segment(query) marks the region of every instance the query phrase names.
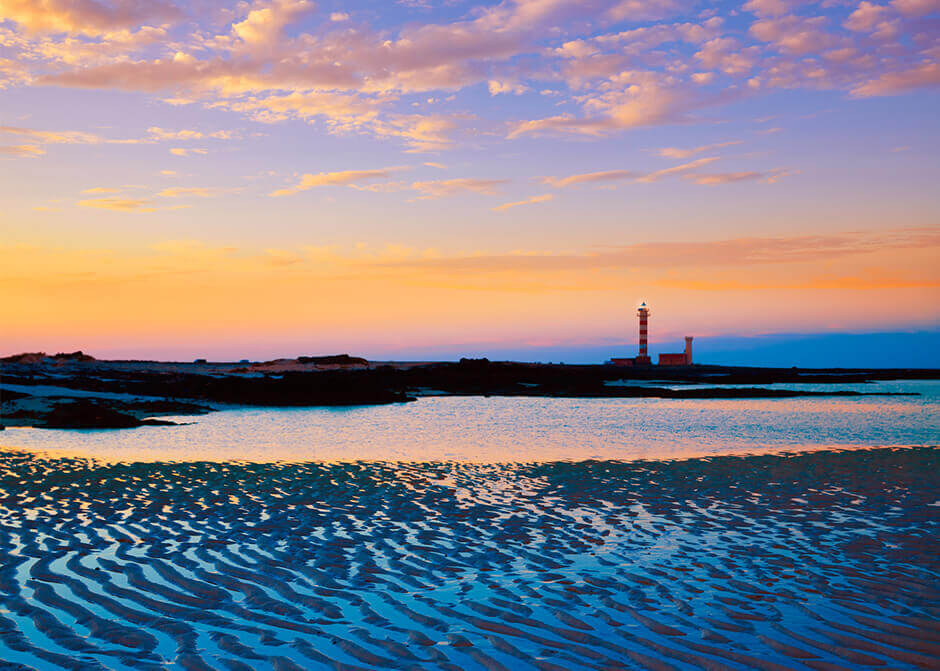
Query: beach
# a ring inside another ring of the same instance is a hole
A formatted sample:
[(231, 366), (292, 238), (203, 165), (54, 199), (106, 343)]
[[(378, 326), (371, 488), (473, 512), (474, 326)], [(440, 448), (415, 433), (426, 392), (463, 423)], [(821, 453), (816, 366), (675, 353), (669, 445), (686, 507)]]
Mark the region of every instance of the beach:
[(4, 669), (364, 669), (387, 668), (446, 669), (757, 668), (761, 669), (936, 668), (940, 661), (937, 450), (925, 447), (636, 461), (596, 460), (525, 463), (396, 462), (111, 462), (7, 449), (0, 456), (0, 654)]

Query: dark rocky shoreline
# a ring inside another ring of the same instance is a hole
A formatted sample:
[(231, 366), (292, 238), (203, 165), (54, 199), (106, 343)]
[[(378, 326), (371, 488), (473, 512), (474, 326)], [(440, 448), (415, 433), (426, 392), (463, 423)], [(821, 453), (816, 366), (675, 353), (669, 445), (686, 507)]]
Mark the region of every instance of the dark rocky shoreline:
[[(858, 384), (897, 379), (939, 379), (940, 371), (911, 369), (879, 370), (749, 368), (701, 365), (677, 367), (623, 368), (607, 365), (577, 365), (494, 362), (482, 359), (420, 364), (374, 363), (345, 355), (284, 360), (277, 372), (236, 364), (97, 361), (81, 353), (51, 356), (23, 355), (0, 360), (0, 400), (2, 404), (2, 423), (58, 428), (124, 428), (166, 422), (150, 418), (161, 415), (202, 414), (213, 410), (210, 404), (230, 404), (275, 407), (374, 405), (407, 402), (426, 394), (577, 398), (766, 399), (808, 396), (858, 396), (876, 392), (839, 389), (796, 390), (736, 385), (803, 384)], [(62, 391), (61, 395), (31, 394), (28, 388), (52, 386)]]

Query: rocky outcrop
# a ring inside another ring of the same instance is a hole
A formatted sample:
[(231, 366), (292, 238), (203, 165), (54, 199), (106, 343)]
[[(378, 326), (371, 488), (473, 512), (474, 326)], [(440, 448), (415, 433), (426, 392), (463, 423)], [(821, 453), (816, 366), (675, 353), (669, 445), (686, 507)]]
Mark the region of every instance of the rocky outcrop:
[(23, 353), (0, 358), (0, 363), (33, 364), (46, 362), (51, 363), (82, 362), (91, 362), (96, 360), (93, 356), (87, 355), (80, 350), (70, 353), (58, 353), (54, 355), (49, 355), (44, 352)]
[(303, 364), (330, 365), (348, 366), (357, 365), (365, 366), (369, 363), (366, 359), (359, 357), (353, 357), (347, 354), (341, 354), (339, 355), (317, 356), (303, 356), (297, 357), (297, 362)]
[(148, 419), (139, 419), (132, 415), (117, 411), (101, 403), (85, 399), (57, 404), (52, 410), (45, 415), (43, 427), (47, 428), (68, 429), (107, 429), (130, 428), (147, 425), (175, 425), (176, 423), (164, 420)]

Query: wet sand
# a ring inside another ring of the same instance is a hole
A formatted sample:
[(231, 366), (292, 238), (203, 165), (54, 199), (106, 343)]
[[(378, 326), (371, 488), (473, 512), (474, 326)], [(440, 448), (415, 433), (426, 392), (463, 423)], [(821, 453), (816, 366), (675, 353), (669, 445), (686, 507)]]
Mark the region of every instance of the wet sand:
[(693, 669), (937, 669), (940, 665), (938, 450), (934, 448), (837, 451), (668, 461), (598, 461), (510, 464), (350, 462), (346, 463), (104, 463), (16, 451), (0, 451), (0, 661), (1, 669), (375, 669)]

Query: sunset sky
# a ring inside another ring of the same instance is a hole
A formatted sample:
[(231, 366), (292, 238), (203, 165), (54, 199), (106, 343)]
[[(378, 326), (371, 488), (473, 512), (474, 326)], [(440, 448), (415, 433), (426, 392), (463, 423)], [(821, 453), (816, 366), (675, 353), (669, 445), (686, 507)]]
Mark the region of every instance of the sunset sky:
[(0, 0), (0, 352), (84, 350), (99, 356), (256, 358), (342, 351), (374, 357), (531, 348), (607, 346), (624, 356), (636, 340), (634, 307), (641, 299), (650, 303), (652, 341), (791, 333), (938, 331), (940, 312), (940, 0), (687, 2), (683, 0), (405, 0), (378, 2), (283, 0), (231, 3), (197, 0)]

